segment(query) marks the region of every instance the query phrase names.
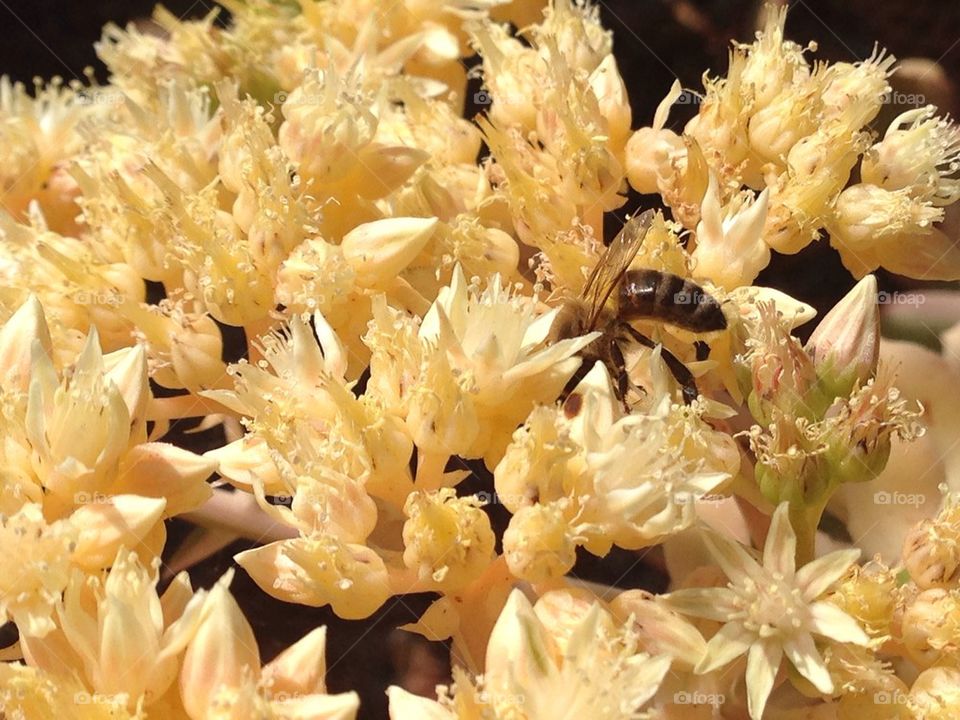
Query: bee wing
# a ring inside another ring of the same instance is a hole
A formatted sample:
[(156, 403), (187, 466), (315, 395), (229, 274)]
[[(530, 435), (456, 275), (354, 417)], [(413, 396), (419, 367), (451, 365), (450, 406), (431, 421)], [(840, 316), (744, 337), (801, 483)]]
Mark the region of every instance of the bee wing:
[(581, 296), (590, 309), (590, 328), (595, 327), (597, 321), (610, 296), (636, 256), (655, 217), (655, 210), (648, 210), (638, 216), (631, 218), (614, 239), (597, 263), (587, 280)]

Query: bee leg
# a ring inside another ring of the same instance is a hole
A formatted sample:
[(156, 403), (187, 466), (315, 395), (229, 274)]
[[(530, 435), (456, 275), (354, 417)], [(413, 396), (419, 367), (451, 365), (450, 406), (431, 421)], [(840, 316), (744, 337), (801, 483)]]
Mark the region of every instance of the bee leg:
[(626, 407), (626, 399), (630, 384), (629, 376), (625, 366), (625, 359), (621, 349), (615, 339), (611, 339), (609, 350), (610, 356), (616, 369), (617, 387), (619, 397)]
[(575, 389), (586, 376), (594, 363), (582, 359), (581, 364), (571, 377), (565, 386), (558, 399), (563, 404)]
[[(690, 405), (698, 396), (698, 390), (693, 375), (682, 361), (661, 345), (661, 356), (673, 376), (681, 386), (684, 403)], [(658, 345), (627, 323), (623, 323), (623, 327), (634, 340), (645, 347), (653, 349)]]

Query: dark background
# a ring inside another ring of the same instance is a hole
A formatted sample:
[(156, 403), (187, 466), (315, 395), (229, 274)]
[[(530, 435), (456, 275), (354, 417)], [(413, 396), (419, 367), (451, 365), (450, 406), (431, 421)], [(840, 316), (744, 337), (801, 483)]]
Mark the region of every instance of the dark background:
[[(634, 106), (634, 126), (650, 123), (655, 107), (677, 76), (685, 87), (699, 89), (702, 72), (724, 73), (730, 38), (751, 41), (758, 3), (746, 0), (607, 0), (600, 5), (605, 26), (614, 32), (616, 54)], [(257, 634), (265, 661), (320, 623), (332, 626), (328, 638), (328, 683), (332, 692), (356, 689), (362, 696), (361, 718), (386, 718), (385, 686), (407, 676), (409, 666), (420, 666), (426, 675), (445, 665), (444, 648), (419, 646), (406, 636), (389, 632), (397, 625), (415, 620), (432, 598), (424, 596), (399, 598), (367, 621), (349, 623), (337, 620), (329, 611), (284, 604), (267, 597), (239, 570), (232, 587)], [(787, 35), (802, 44), (816, 38), (819, 59), (855, 61), (869, 56), (876, 40), (902, 58), (917, 56), (939, 61), (952, 79), (960, 78), (960, 3), (950, 0), (809, 0), (791, 3)], [(98, 62), (92, 48), (106, 22), (122, 24), (148, 16), (154, 3), (137, 0), (101, 0), (82, 3), (12, 0), (0, 0), (0, 25), (5, 36), (0, 44), (0, 72), (29, 84), (33, 77), (84, 78), (84, 68), (92, 65), (100, 81), (106, 80), (106, 71)], [(820, 242), (793, 258), (778, 256), (757, 282), (780, 287), (823, 310), (831, 305), (854, 283), (826, 242)], [(627, 573), (624, 585), (659, 590), (664, 578), (629, 554), (618, 553), (603, 563), (612, 580)], [(190, 572), (197, 586), (208, 586), (231, 565), (231, 556), (248, 545), (236, 543)], [(165, 5), (178, 16), (199, 17), (214, 9), (206, 0), (173, 0)], [(178, 520), (170, 524), (170, 550), (174, 550), (186, 529)], [(583, 562), (576, 570), (585, 577), (604, 580), (595, 563)], [(881, 273), (881, 284), (890, 290), (900, 287), (904, 281)], [(193, 441), (216, 443), (216, 438), (193, 435)], [(489, 478), (477, 477), (468, 482), (489, 483)], [(631, 198), (627, 210), (635, 209), (638, 198)], [(676, 112), (676, 125), (684, 119)]]

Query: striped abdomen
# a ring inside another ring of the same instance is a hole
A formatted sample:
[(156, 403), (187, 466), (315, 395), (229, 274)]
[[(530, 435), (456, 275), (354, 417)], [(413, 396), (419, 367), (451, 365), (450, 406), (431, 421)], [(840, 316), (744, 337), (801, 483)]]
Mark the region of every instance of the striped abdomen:
[(725, 329), (727, 323), (718, 301), (697, 284), (673, 274), (649, 269), (627, 271), (619, 290), (619, 318), (627, 321), (637, 319), (654, 318), (694, 332), (705, 332)]

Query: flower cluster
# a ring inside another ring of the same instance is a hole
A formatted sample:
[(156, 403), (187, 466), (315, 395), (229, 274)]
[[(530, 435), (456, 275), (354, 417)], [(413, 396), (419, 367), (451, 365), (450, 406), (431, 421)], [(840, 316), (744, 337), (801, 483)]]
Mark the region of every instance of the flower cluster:
[[(201, 556), (226, 536), (254, 541), (235, 561), (263, 591), (282, 601), (329, 609), (344, 620), (364, 620), (398, 595), (430, 592), (433, 603), (406, 631), (452, 644), (454, 682), (429, 699), (395, 685), (388, 690), (392, 719), (577, 718), (948, 718), (960, 711), (960, 507), (952, 455), (960, 395), (952, 392), (960, 364), (936, 357), (936, 391), (895, 372), (905, 356), (881, 336), (877, 267), (919, 279), (960, 280), (960, 254), (942, 220), (960, 198), (960, 129), (930, 105), (902, 113), (880, 138), (870, 129), (889, 93), (896, 60), (881, 50), (859, 63), (823, 63), (785, 36), (786, 11), (768, 7), (754, 43), (733, 45), (726, 76), (708, 77), (696, 114), (679, 133), (667, 126), (682, 86), (673, 86), (646, 127), (634, 129), (628, 92), (597, 7), (586, 0), (223, 1), (231, 19), (180, 20), (160, 7), (155, 35), (109, 25), (96, 49), (111, 73), (106, 85), (39, 83), (33, 91), (0, 79), (0, 278), (0, 601), (0, 622), (14, 624), (19, 638), (0, 663), (0, 717), (353, 719), (360, 697), (326, 692), (324, 628), (314, 629), (267, 664), (230, 588), (233, 568), (206, 590), (161, 567)], [(792, 332), (816, 314), (809, 305), (755, 282), (777, 253), (799, 253), (824, 234), (859, 282), (802, 343)], [(944, 502), (887, 503), (904, 551), (857, 564), (873, 541), (851, 494), (874, 486), (890, 500), (917, 476), (910, 452), (938, 454)], [(671, 592), (601, 586), (576, 579), (578, 561), (662, 549)], [(631, 187), (660, 204), (603, 246)], [(175, 445), (174, 423), (195, 418), (223, 435), (196, 453)], [(175, 552), (166, 547), (167, 520), (177, 517), (198, 527)], [(469, 88), (480, 115), (464, 118)]]

